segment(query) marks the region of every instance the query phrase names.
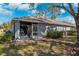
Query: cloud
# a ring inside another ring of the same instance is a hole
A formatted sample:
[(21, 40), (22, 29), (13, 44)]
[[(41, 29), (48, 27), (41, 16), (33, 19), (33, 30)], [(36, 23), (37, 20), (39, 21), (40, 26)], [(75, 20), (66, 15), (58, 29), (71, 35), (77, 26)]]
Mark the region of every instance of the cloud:
[[(13, 12), (13, 11), (17, 10), (21, 10), (26, 11), (30, 9), (30, 4), (28, 3), (14, 3), (2, 4), (1, 2), (0, 7), (0, 8), (7, 9)], [(38, 4), (36, 4), (35, 3), (34, 8), (36, 8)], [(5, 13), (9, 14), (12, 13), (8, 11)], [(36, 11), (37, 10), (33, 10), (32, 13), (35, 13)], [(0, 10), (0, 12), (1, 12), (1, 11)]]
[(20, 4), (18, 7), (19, 10), (24, 10), (31, 9), (29, 8), (30, 4)]
[(74, 3), (74, 7), (78, 7), (78, 3)]
[[(8, 4), (0, 3), (0, 14), (5, 15), (12, 15), (12, 14), (16, 9), (19, 10), (25, 10), (29, 9), (30, 4), (25, 3), (27, 4), (23, 3), (10, 3)], [(33, 10), (33, 12), (34, 12), (34, 11)]]
[(66, 16), (61, 18), (56, 18), (59, 20), (60, 19), (62, 21), (70, 22), (71, 23), (75, 23), (74, 18), (71, 16)]
[(61, 14), (62, 14), (66, 12), (64, 9), (62, 9), (60, 10)]
[(37, 10), (32, 10), (33, 15), (34, 14), (37, 13)]
[(7, 15), (11, 15), (12, 13), (12, 12), (2, 8), (0, 8), (0, 14)]
[(3, 7), (13, 10), (17, 9), (21, 10), (25, 10), (29, 9), (30, 4), (25, 3), (27, 4), (23, 3), (25, 4), (21, 3), (10, 3), (7, 5)]
[(12, 13), (12, 11), (5, 11), (6, 16), (7, 15), (11, 15)]
[(21, 3), (10, 3), (4, 7), (7, 8), (8, 8), (12, 10), (16, 9), (20, 4)]

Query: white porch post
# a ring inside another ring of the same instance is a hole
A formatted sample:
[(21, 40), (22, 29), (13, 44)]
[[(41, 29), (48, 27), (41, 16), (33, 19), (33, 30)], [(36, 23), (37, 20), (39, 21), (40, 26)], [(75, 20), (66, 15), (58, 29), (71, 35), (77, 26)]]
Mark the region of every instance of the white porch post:
[(55, 30), (57, 31), (57, 26), (56, 24)]
[(15, 26), (15, 39), (20, 39), (20, 23), (21, 22), (17, 21), (14, 26)]
[(62, 27), (60, 25), (60, 31), (62, 31)]
[(60, 31), (60, 26), (58, 26), (58, 31)]
[(32, 32), (31, 35), (33, 39), (33, 22), (32, 24)]

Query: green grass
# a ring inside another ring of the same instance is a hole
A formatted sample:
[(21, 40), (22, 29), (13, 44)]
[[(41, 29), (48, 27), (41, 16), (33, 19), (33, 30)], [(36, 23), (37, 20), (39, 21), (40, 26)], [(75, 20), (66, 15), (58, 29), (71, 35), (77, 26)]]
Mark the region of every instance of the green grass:
[[(50, 42), (46, 42), (41, 40), (40, 41), (37, 41), (33, 43), (26, 43), (26, 45), (17, 45), (16, 46), (10, 43), (10, 46), (8, 47), (3, 44), (0, 44), (0, 55), (2, 55), (5, 56), (6, 55), (6, 56), (33, 56), (33, 55), (39, 55), (40, 53), (42, 54), (43, 53), (47, 54), (49, 52)], [(59, 43), (55, 43), (54, 41), (52, 45), (52, 52), (51, 53), (53, 52), (53, 53), (55, 53), (55, 55), (70, 55), (64, 52), (65, 51), (68, 52), (67, 49), (70, 48), (71, 46), (65, 45), (65, 44), (59, 44)], [(67, 41), (72, 41), (72, 42), (75, 42), (76, 39), (76, 37), (73, 38), (74, 37), (70, 38), (72, 40), (64, 39), (64, 40), (67, 40)], [(70, 52), (70, 51), (69, 52)], [(42, 52), (42, 53), (41, 52)], [(65, 53), (65, 54), (64, 54)]]
[(77, 37), (75, 36), (71, 36), (73, 37), (66, 37), (65, 36), (64, 41), (75, 42), (73, 43), (77, 42)]

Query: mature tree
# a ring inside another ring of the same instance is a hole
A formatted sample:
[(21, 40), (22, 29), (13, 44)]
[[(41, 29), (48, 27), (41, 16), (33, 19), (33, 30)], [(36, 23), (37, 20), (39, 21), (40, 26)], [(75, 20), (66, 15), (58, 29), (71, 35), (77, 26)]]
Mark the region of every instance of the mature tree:
[[(77, 38), (76, 47), (78, 47), (79, 48), (79, 3), (76, 4), (76, 8), (74, 8), (74, 4), (70, 3), (64, 4), (66, 3), (62, 3), (58, 4), (52, 4), (49, 8), (49, 9), (54, 10), (54, 8), (59, 12), (57, 12), (58, 14), (61, 13), (57, 10), (60, 9), (58, 10), (63, 9), (66, 11), (73, 17), (76, 24), (77, 34)], [(76, 54), (74, 55), (79, 55), (79, 49), (77, 51), (76, 49)], [(55, 12), (53, 11), (53, 13), (57, 13)], [(58, 9), (56, 9), (56, 8), (57, 8)]]
[(4, 30), (9, 30), (11, 27), (11, 23), (9, 22), (7, 23), (3, 23), (3, 26)]
[(52, 8), (49, 8), (48, 11), (52, 13), (52, 16), (49, 18), (53, 19), (56, 19), (57, 15), (61, 14), (60, 13), (60, 8), (54, 7), (53, 9), (51, 6), (57, 5), (54, 3), (53, 4), (52, 3), (50, 7)]
[(52, 10), (54, 10), (54, 7), (56, 11), (58, 11), (59, 14), (61, 12), (59, 11), (58, 10), (63, 9), (68, 12), (71, 16), (73, 16), (74, 19), (76, 24), (77, 34), (77, 44), (76, 44), (79, 48), (79, 3), (78, 3), (76, 8), (78, 9), (74, 9), (74, 5), (73, 7), (74, 4), (69, 3), (65, 4), (63, 3), (59, 3), (61, 4), (53, 4), (48, 8), (50, 9), (54, 12), (52, 13), (56, 13), (56, 12)]
[[(60, 10), (63, 9), (66, 11), (73, 17), (76, 24), (77, 34), (77, 41), (76, 46), (79, 47), (79, 3), (77, 3), (77, 6), (75, 10), (74, 5), (75, 4), (69, 3), (59, 3), (55, 4), (57, 3), (52, 3), (49, 7), (49, 12), (50, 10), (53, 14), (52, 18), (56, 18), (57, 16), (61, 14)], [(34, 4), (30, 4), (32, 5), (33, 8), (34, 6)], [(42, 12), (42, 14), (43, 14), (43, 13)], [(79, 53), (79, 52), (78, 51), (78, 53)]]

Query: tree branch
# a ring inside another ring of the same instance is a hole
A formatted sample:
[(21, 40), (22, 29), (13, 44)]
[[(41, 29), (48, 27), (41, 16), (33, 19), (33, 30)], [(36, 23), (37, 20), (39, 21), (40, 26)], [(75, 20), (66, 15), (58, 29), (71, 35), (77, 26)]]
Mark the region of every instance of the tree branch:
[(71, 4), (72, 3), (68, 3), (69, 7), (70, 7), (70, 11), (73, 15), (74, 17), (75, 15), (75, 13)]
[(75, 12), (74, 14), (71, 10), (69, 10), (65, 7), (63, 3), (62, 2), (62, 6), (51, 6), (48, 8), (53, 8), (57, 7), (58, 8), (62, 8), (68, 12), (73, 16), (75, 16)]
[(73, 16), (75, 16), (72, 12), (65, 7), (63, 3), (62, 2), (62, 7)]
[(78, 11), (77, 15), (79, 15), (79, 2), (78, 5)]

